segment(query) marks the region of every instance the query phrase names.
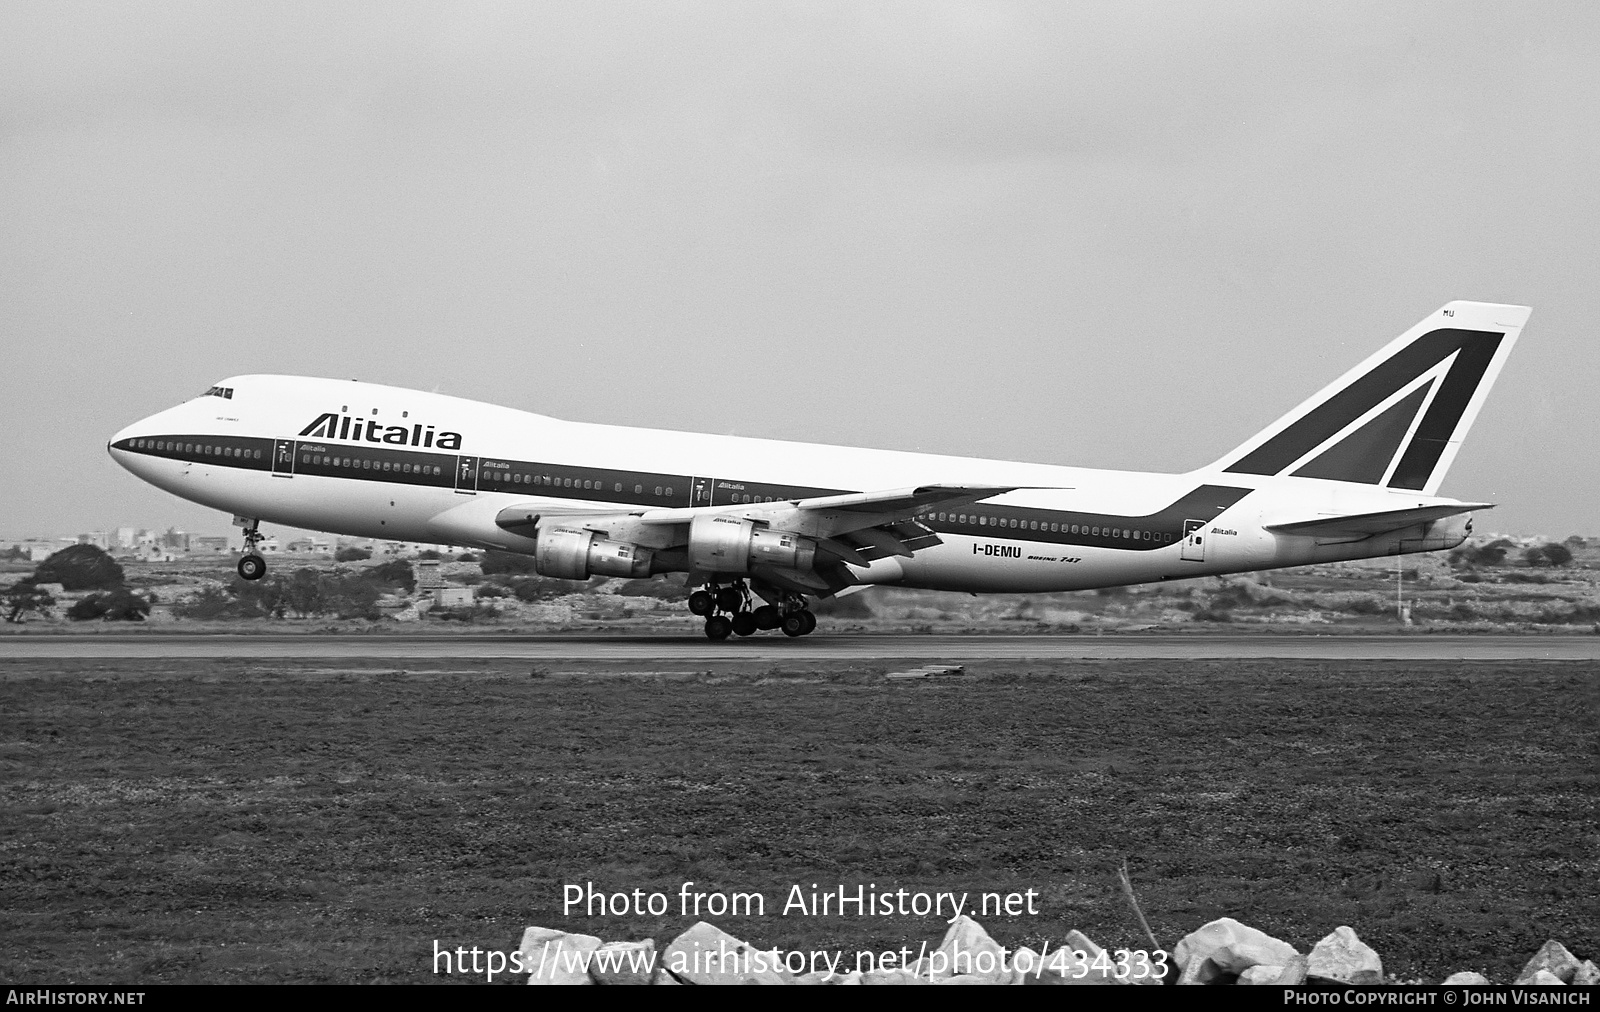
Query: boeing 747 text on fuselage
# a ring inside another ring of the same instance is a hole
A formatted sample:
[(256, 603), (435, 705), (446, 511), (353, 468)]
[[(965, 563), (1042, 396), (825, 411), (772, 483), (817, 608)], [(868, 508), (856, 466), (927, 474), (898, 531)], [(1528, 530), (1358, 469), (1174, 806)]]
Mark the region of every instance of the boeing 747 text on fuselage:
[(576, 423), (454, 397), (350, 381), (253, 374), (222, 380), (203, 395), (135, 423), (113, 437), (108, 450), (123, 468), (176, 496), (234, 514), (247, 539), (238, 575), (259, 580), (267, 566), (256, 550), (262, 521), (359, 537), (467, 546), (528, 554), (541, 575), (573, 580), (687, 572), (690, 608), (714, 640), (773, 628), (798, 637), (816, 628), (808, 603), (868, 584), (980, 593), (1071, 591), (1446, 549), (1464, 541), (1476, 503), (1436, 497), (1436, 491), (1531, 312), (1527, 307), (1453, 301), (1220, 460), (1185, 475), (1114, 471)]

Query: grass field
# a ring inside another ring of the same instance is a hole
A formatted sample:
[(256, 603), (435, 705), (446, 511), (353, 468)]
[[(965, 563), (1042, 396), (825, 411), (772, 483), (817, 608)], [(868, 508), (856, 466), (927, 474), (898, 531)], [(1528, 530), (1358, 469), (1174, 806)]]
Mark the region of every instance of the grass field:
[(778, 917), (787, 887), (862, 883), (944, 891), (1040, 891), (1038, 916), (979, 918), (1002, 945), (1053, 943), (1076, 927), (1103, 944), (1143, 944), (1116, 886), (1115, 868), (1126, 857), (1144, 910), (1165, 946), (1215, 916), (1232, 915), (1306, 949), (1337, 924), (1352, 924), (1401, 980), (1475, 968), (1503, 981), (1549, 936), (1585, 958), (1600, 954), (1596, 738), (1600, 667), (1567, 663), (1086, 662), (1027, 668), (981, 665), (950, 681), (884, 683), (880, 669), (540, 673), (510, 662), (452, 663), (450, 671), (301, 662), (0, 662), (0, 979), (39, 982), (430, 981), (432, 945), (510, 949), (528, 923), (663, 943), (695, 917), (562, 916), (562, 885), (589, 881), (606, 890), (735, 890), (765, 894), (767, 916), (707, 918), (763, 948), (886, 948), (937, 940), (944, 925), (932, 917)]

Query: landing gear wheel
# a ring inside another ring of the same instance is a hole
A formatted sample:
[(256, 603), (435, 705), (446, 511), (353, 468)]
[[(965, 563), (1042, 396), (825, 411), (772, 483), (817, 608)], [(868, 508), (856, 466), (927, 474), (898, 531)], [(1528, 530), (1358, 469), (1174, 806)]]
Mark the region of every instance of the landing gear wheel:
[(758, 624), (753, 614), (748, 611), (739, 611), (731, 619), (731, 630), (740, 637), (747, 637), (758, 631)]
[(733, 587), (722, 587), (716, 591), (716, 606), (722, 610), (729, 612), (739, 612), (744, 604), (744, 596), (740, 589)]
[(782, 623), (782, 613), (777, 607), (770, 605), (764, 605), (754, 610), (753, 615), (757, 630), (770, 630), (777, 629)]
[(710, 616), (715, 609), (716, 603), (712, 594), (703, 590), (699, 590), (692, 593), (688, 599), (688, 609), (697, 616)]
[(783, 615), (780, 627), (785, 635), (791, 637), (803, 636), (808, 630), (805, 618), (809, 613), (805, 611), (791, 611)]
[(727, 639), (733, 629), (732, 622), (724, 616), (717, 615), (706, 619), (705, 633), (708, 638), (714, 641), (719, 641)]
[(261, 579), (267, 572), (267, 564), (260, 555), (250, 554), (242, 557), (237, 564), (237, 571), (239, 576), (246, 581), (253, 581)]
[(803, 618), (805, 625), (802, 635), (808, 635), (816, 629), (817, 624), (817, 620), (814, 614), (808, 610), (805, 610), (800, 613)]

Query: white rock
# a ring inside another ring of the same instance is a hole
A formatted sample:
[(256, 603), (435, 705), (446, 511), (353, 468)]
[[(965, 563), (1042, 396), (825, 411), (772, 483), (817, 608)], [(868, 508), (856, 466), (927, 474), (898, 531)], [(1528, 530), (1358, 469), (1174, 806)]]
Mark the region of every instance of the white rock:
[(594, 983), (587, 969), (592, 952), (600, 946), (601, 940), (597, 937), (538, 927), (529, 927), (525, 931), (519, 947), (524, 967), (530, 971), (528, 981), (529, 985), (585, 985)]
[(1275, 983), (1282, 986), (1296, 986), (1304, 983), (1307, 975), (1308, 958), (1303, 955), (1297, 955), (1287, 962), (1281, 975)]
[(1559, 942), (1553, 939), (1547, 941), (1524, 967), (1515, 980), (1516, 984), (1532, 983), (1532, 977), (1540, 970), (1548, 971), (1563, 983), (1573, 980), (1580, 966), (1579, 961)]
[(1091, 960), (1103, 951), (1100, 947), (1085, 935), (1076, 929), (1072, 929), (1067, 935), (1063, 944), (1068, 949), (1085, 952)]
[(1173, 949), (1173, 962), (1182, 970), (1194, 959), (1210, 959), (1222, 972), (1239, 975), (1252, 965), (1284, 965), (1299, 952), (1290, 945), (1233, 919), (1225, 917), (1212, 921), (1184, 938)]
[(596, 949), (590, 959), (589, 972), (597, 983), (608, 985), (650, 985), (655, 975), (655, 946), (653, 940), (647, 939), (640, 942), (614, 942), (604, 943)]
[(943, 956), (934, 962), (933, 979), (965, 974), (985, 977), (997, 982), (1009, 980), (1009, 971), (1004, 958), (1005, 952), (984, 930), (977, 922), (965, 915), (960, 915), (949, 927), (938, 951)]
[(1310, 954), (1306, 971), (1307, 976), (1353, 985), (1373, 985), (1383, 983), (1383, 974), (1381, 960), (1376, 952), (1362, 942), (1349, 926), (1341, 926), (1317, 943)]
[(1538, 986), (1566, 986), (1566, 982), (1550, 970), (1540, 969), (1533, 974), (1531, 978), (1517, 983)]
[(770, 953), (758, 950), (704, 921), (697, 923), (675, 939), (662, 954), (661, 965), (680, 980), (699, 985), (761, 983), (787, 983), (788, 976), (770, 966)]
[(1489, 984), (1488, 979), (1483, 975), (1474, 971), (1464, 971), (1453, 974), (1445, 979), (1441, 984), (1449, 986), (1485, 986)]
[(1240, 974), (1236, 983), (1240, 985), (1269, 985), (1276, 984), (1278, 979), (1282, 974), (1284, 967), (1278, 965), (1258, 964), (1248, 968)]
[(1585, 960), (1577, 969), (1570, 983), (1579, 986), (1593, 986), (1600, 983), (1600, 969), (1593, 961)]
[(1010, 954), (1011, 979), (1009, 983), (1016, 985), (1025, 984), (1028, 977), (1041, 977), (1044, 972), (1044, 956), (1027, 946), (1020, 946)]
[(933, 982), (938, 985), (955, 985), (960, 986), (965, 985), (994, 986), (994, 981), (986, 977), (981, 977), (973, 975), (964, 974), (945, 978)]
[(867, 986), (894, 985), (925, 985), (931, 982), (923, 978), (919, 977), (909, 970), (904, 968), (882, 969), (865, 972), (861, 976), (860, 984)]
[(1177, 984), (1181, 986), (1221, 984), (1231, 982), (1232, 976), (1221, 969), (1209, 958), (1196, 958), (1191, 956), (1179, 975)]

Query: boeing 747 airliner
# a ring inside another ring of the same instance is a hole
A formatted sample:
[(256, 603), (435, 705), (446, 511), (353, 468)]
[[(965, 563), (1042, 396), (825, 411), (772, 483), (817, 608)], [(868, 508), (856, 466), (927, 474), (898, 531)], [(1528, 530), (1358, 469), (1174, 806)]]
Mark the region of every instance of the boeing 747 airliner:
[(567, 580), (688, 573), (688, 605), (713, 640), (775, 628), (798, 637), (816, 628), (808, 603), (863, 584), (973, 592), (1054, 592), (1153, 582), (1453, 548), (1468, 536), (1471, 512), (1491, 505), (1437, 497), (1436, 491), (1530, 314), (1528, 307), (1453, 301), (1221, 459), (1184, 475), (1114, 471), (576, 423), (458, 398), (360, 382), (252, 374), (222, 380), (200, 396), (138, 422), (113, 436), (108, 451), (123, 468), (176, 496), (234, 514), (247, 542), (238, 575), (259, 580), (267, 566), (256, 550), (263, 521), (360, 537), (469, 546), (532, 555), (538, 573)]

